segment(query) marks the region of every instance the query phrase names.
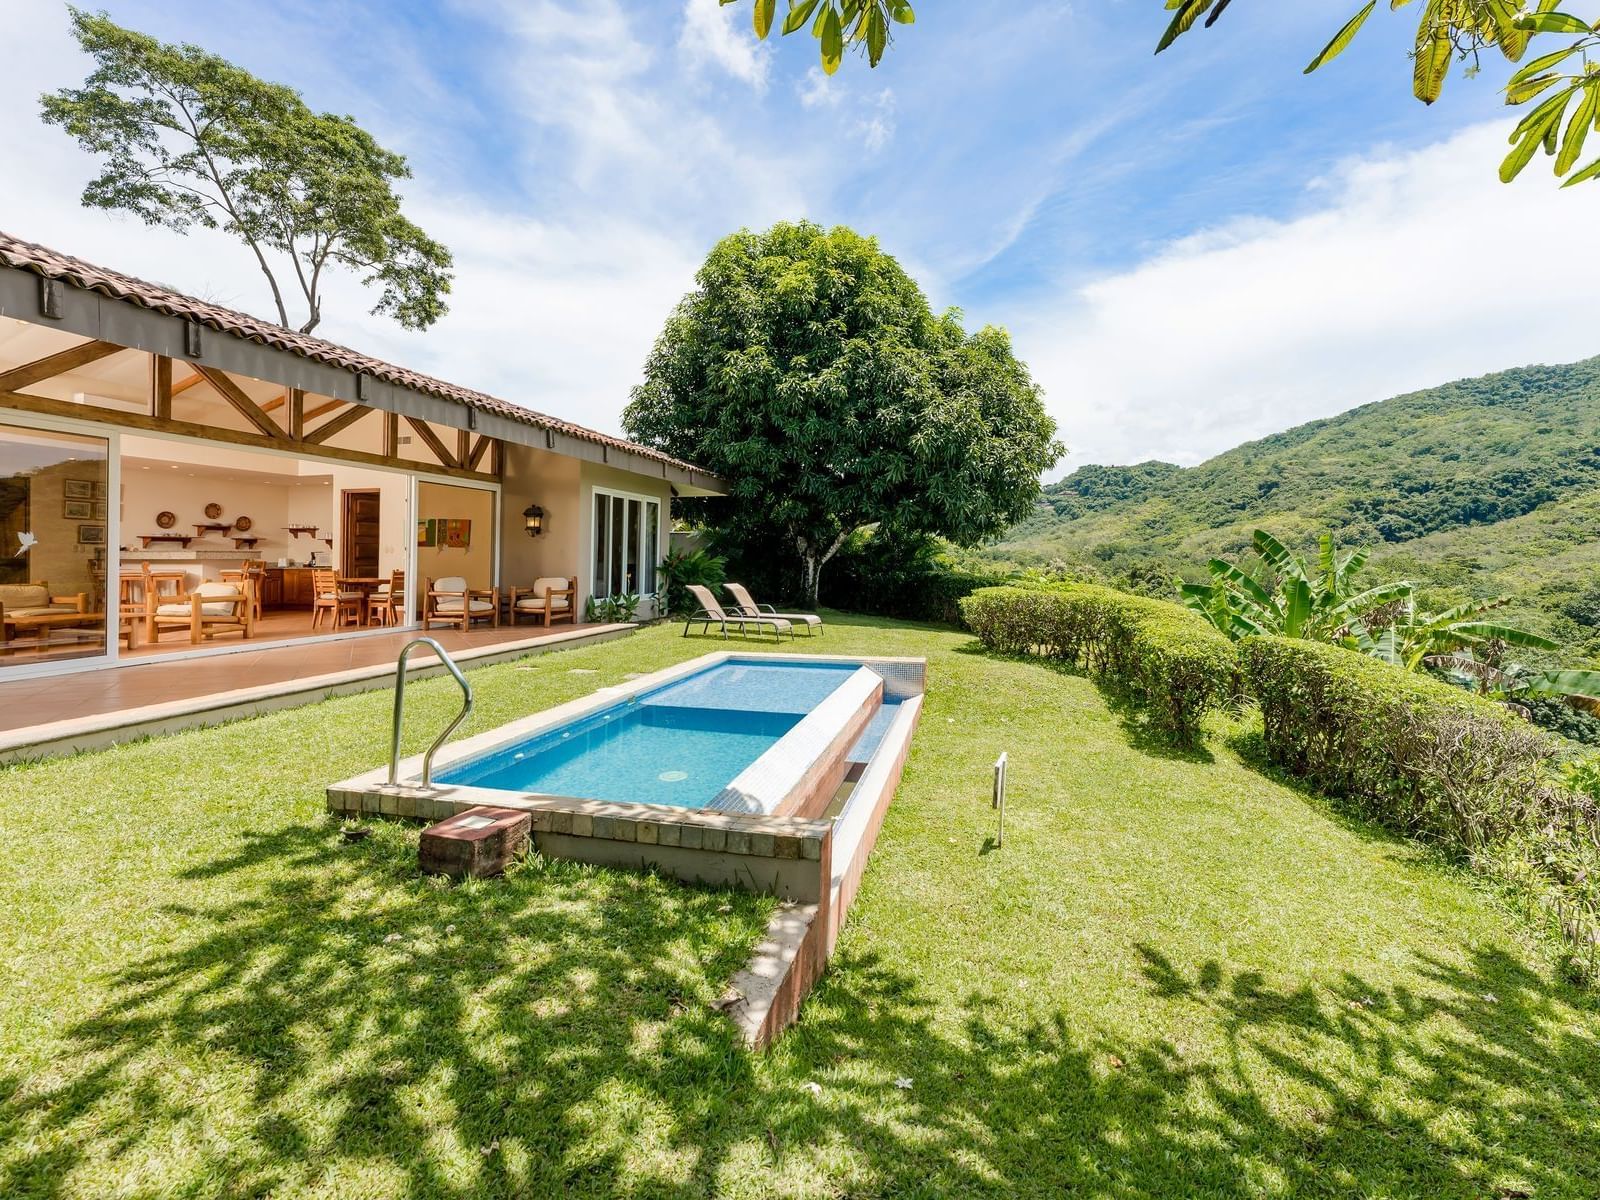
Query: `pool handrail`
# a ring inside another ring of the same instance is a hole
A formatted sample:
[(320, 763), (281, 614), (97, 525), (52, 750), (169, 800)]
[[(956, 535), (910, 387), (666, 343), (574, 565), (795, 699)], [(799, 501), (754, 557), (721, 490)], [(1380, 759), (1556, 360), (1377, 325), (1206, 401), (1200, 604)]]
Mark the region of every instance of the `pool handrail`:
[(401, 649), (397, 662), (392, 727), (391, 753), (387, 784), (391, 787), (399, 785), (400, 741), (403, 721), (407, 658), (415, 647), (425, 644), (430, 647), (461, 688), (464, 698), (462, 709), (434, 741), (423, 756), (420, 784), (424, 789), (431, 788), (431, 771), (434, 755), (469, 716), (473, 707), (473, 694), (471, 686), (451, 656), (437, 640), (424, 636), (413, 639)]

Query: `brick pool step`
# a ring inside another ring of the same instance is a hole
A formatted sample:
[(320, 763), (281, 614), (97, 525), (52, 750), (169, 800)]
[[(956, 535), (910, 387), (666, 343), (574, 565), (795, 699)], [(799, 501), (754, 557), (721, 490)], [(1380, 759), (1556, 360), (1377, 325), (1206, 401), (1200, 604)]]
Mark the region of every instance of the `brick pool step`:
[(419, 840), (419, 867), (424, 874), (442, 874), (458, 879), (469, 877), (484, 878), (503, 874), (506, 868), (528, 846), (533, 822), (528, 812), (502, 807), (478, 806), (463, 810), (425, 829)]

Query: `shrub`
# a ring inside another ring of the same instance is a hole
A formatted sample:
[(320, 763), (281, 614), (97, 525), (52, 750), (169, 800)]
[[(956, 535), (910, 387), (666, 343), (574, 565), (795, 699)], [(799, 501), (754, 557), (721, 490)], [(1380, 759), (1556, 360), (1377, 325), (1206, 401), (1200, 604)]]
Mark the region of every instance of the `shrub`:
[(658, 570), (658, 588), (663, 601), (663, 615), (692, 613), (697, 607), (687, 589), (691, 585), (706, 586), (715, 596), (725, 581), (725, 560), (702, 549), (672, 549), (660, 563)]
[(960, 602), (963, 619), (988, 649), (1009, 654), (1035, 653), (1075, 664), (1135, 700), (1147, 710), (1152, 727), (1167, 740), (1183, 746), (1195, 743), (1203, 714), (1227, 700), (1238, 665), (1233, 646), (1198, 615), (1173, 604), (1089, 584), (1065, 584), (1049, 587), (1001, 587), (980, 589)]
[(1000, 572), (965, 568), (950, 562), (936, 538), (891, 536), (880, 530), (859, 532), (841, 549), (822, 576), (822, 593), (825, 604), (839, 609), (903, 619), (955, 625), (960, 623), (959, 601), (977, 589), (1004, 584), (1010, 577)]
[(1533, 725), (1498, 705), (1440, 682), (1332, 645), (1264, 637), (1247, 639), (1240, 647), (1249, 687), (1261, 707), (1267, 756), (1280, 768), (1331, 795), (1347, 799), (1365, 817), (1404, 834), (1420, 837), (1467, 858), (1477, 868), (1518, 890), (1548, 915), (1557, 934), (1579, 954), (1583, 974), (1594, 976), (1600, 928), (1600, 767), (1589, 761), (1566, 766), (1559, 779), (1553, 771), (1558, 745)]
[(1248, 638), (1240, 647), (1249, 688), (1261, 707), (1267, 753), (1276, 765), (1327, 793), (1355, 801), (1364, 815), (1390, 828), (1473, 852), (1503, 839), (1527, 820), (1532, 795), (1544, 779), (1555, 745), (1540, 732), (1499, 705), (1430, 678), (1336, 646), (1274, 637)]

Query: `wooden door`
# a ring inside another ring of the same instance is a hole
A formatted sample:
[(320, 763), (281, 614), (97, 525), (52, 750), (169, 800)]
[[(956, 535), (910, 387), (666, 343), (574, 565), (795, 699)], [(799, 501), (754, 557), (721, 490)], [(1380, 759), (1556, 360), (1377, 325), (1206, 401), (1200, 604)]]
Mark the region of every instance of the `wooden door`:
[(379, 574), (380, 536), (380, 493), (376, 490), (348, 490), (343, 492), (342, 549), (342, 572), (345, 576), (372, 578)]

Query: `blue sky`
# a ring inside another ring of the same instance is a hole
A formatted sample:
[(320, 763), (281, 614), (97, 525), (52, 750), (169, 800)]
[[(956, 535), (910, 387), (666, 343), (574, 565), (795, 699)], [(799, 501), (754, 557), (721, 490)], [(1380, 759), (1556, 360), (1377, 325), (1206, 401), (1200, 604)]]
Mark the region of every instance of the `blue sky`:
[[(821, 77), (809, 35), (756, 45), (746, 1), (724, 10), (712, 0), (449, 0), (445, 2), (104, 0), (114, 18), (168, 40), (195, 40), (265, 76), (297, 86), (315, 107), (350, 112), (412, 161), (411, 212), (458, 253), (454, 313), (426, 335), (410, 335), (366, 315), (358, 289), (345, 284), (333, 296), (323, 334), (562, 416), (612, 430), (650, 342), (710, 244), (730, 230), (800, 216), (876, 234), (922, 283), (934, 304), (1009, 328), (1042, 384), (1076, 463), (1159, 457), (1191, 463), (1248, 438), (1403, 390), (1490, 369), (1594, 354), (1584, 281), (1593, 251), (1522, 257), (1477, 248), (1485, 222), (1592, 221), (1593, 191), (1558, 192), (1543, 171), (1508, 189), (1493, 178), (1507, 125), (1494, 92), (1503, 73), (1453, 80), (1430, 110), (1409, 98), (1408, 13), (1379, 12), (1349, 54), (1309, 79), (1299, 70), (1349, 14), (1352, 3), (1236, 4), (1214, 30), (1194, 33), (1158, 59), (1150, 53), (1166, 19), (1159, 0), (985, 4), (927, 0), (876, 71), (852, 56), (832, 80)], [(90, 165), (63, 135), (36, 122), (36, 93), (81, 79), (85, 65), (66, 35), (64, 10), (46, 2), (3, 17), (17, 67), (0, 85), (0, 228), (259, 312), (266, 297), (243, 250), (81, 210), (75, 200)], [(1539, 296), (1508, 323), (1506, 295)]]

